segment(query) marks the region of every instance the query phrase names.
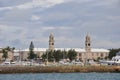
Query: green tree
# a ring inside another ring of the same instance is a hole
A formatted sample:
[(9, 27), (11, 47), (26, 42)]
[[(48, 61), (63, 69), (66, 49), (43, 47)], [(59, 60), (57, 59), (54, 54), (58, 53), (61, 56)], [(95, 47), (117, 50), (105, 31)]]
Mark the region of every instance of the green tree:
[(42, 56), (43, 61), (48, 60), (50, 62), (54, 61), (54, 51), (46, 51)]
[(12, 47), (11, 49), (8, 45), (5, 49), (8, 51), (11, 51), (12, 49)]
[(34, 46), (32, 40), (29, 47), (29, 54), (28, 59), (33, 59), (37, 57), (37, 56), (34, 52)]
[(120, 47), (119, 49), (109, 49), (110, 51), (108, 58), (111, 59), (112, 59), (112, 56), (113, 58), (116, 54), (116, 53), (120, 51)]
[(54, 61), (58, 62), (62, 59), (67, 59), (68, 58), (72, 61), (74, 59), (76, 59), (77, 53), (76, 51), (71, 49), (71, 50), (68, 51), (68, 52), (64, 50), (65, 51), (58, 50), (50, 51), (46, 51), (46, 53), (42, 55), (42, 58), (45, 62), (45, 59), (49, 59), (47, 60), (51, 62), (53, 61), (56, 60)]
[(75, 59), (76, 59), (77, 53), (74, 49), (72, 49), (68, 51), (68, 57), (70, 60), (71, 61)]
[(46, 53), (48, 56), (48, 61), (50, 62), (54, 61), (53, 51), (47, 51), (47, 53)]
[[(43, 60), (48, 59), (48, 61), (53, 62), (55, 60), (57, 62), (61, 60), (59, 59), (63, 59), (63, 52), (60, 50), (56, 50), (52, 51), (45, 51), (47, 52), (43, 54), (42, 57)], [(65, 54), (65, 56), (66, 56), (66, 55)]]
[(3, 54), (2, 57), (6, 60), (8, 57), (8, 51), (6, 49), (2, 49)]
[(63, 50), (65, 51), (62, 51), (62, 54), (63, 58), (61, 59), (67, 59), (68, 58), (67, 51)]
[(42, 56), (41, 56), (43, 61), (45, 61), (47, 58), (46, 52), (45, 54), (44, 52)]
[(54, 51), (54, 58), (56, 62), (61, 61), (59, 60), (64, 58), (63, 57), (61, 50), (56, 50), (58, 51)]

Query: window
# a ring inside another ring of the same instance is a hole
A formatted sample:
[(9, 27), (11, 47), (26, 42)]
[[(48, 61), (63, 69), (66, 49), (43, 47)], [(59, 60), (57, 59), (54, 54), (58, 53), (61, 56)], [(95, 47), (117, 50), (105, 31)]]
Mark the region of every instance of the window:
[(90, 46), (90, 43), (87, 45)]
[(101, 53), (101, 57), (103, 57), (103, 53)]
[(54, 43), (51, 44), (54, 45)]

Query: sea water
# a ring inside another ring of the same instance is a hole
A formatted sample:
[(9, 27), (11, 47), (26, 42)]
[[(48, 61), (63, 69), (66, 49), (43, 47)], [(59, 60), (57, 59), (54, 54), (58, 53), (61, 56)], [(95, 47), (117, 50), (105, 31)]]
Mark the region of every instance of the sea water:
[(120, 73), (28, 73), (26, 74), (0, 74), (0, 80), (120, 80)]

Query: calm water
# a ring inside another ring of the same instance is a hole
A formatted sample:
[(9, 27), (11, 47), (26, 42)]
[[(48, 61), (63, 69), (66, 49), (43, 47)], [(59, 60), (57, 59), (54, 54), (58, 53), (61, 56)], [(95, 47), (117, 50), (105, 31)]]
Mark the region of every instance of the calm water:
[(35, 74), (29, 73), (31, 74), (0, 74), (0, 80), (120, 80), (120, 73), (41, 73)]

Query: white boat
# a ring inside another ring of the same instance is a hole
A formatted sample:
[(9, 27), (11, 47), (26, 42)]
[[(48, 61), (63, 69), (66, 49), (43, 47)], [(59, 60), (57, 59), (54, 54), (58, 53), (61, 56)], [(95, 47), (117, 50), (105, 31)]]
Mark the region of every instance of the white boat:
[(12, 64), (10, 62), (6, 61), (3, 63), (6, 64), (7, 65), (8, 64)]
[(111, 58), (113, 59), (109, 61), (102, 60), (98, 61), (102, 64), (113, 65), (120, 65), (120, 52), (118, 52), (115, 57)]

